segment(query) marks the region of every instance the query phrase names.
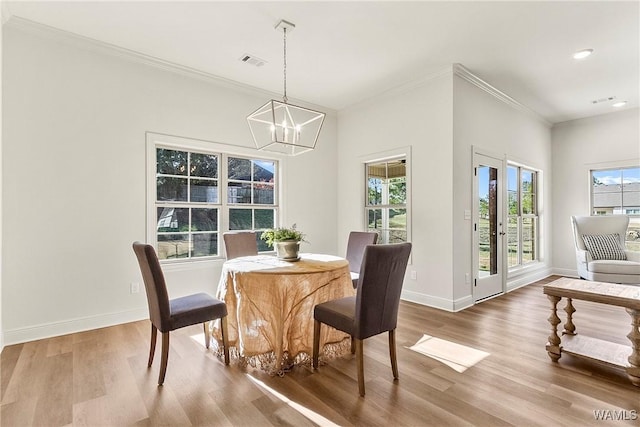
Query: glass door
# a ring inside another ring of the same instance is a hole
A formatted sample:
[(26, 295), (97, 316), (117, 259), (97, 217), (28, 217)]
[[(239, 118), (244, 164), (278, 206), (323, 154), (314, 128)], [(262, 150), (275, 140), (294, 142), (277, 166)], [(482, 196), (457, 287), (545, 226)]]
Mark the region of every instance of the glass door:
[(502, 160), (475, 153), (474, 158), (474, 265), (475, 273), (473, 287), (473, 296), (475, 302), (504, 292), (504, 283), (503, 261), (504, 237), (502, 200), (503, 196), (503, 164)]

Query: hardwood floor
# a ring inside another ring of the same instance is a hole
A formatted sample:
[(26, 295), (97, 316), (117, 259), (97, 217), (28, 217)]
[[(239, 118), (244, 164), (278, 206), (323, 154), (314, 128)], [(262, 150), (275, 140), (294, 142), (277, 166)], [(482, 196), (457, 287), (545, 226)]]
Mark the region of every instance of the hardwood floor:
[[(396, 334), (400, 379), (394, 383), (389, 360), (386, 333), (365, 341), (366, 398), (358, 397), (355, 360), (350, 355), (331, 361), (314, 373), (309, 366), (298, 366), (282, 377), (272, 377), (257, 369), (240, 367), (235, 361), (228, 367), (209, 350), (204, 349), (201, 325), (172, 332), (169, 362), (164, 387), (157, 387), (159, 356), (150, 370), (146, 367), (150, 329), (148, 320), (5, 347), (1, 355), (0, 422), (1, 426), (62, 426), (235, 425), (239, 426), (328, 425), (489, 426), (573, 426), (604, 425), (593, 413), (600, 410), (605, 416), (627, 418), (614, 423), (640, 426), (640, 388), (631, 385), (623, 370), (565, 355), (554, 364), (544, 349), (550, 330), (547, 320), (550, 304), (542, 292), (542, 285), (553, 280), (554, 276), (455, 314), (402, 301)], [(625, 344), (631, 327), (629, 315), (622, 309), (575, 300), (577, 332)], [(439, 362), (406, 349), (425, 334), (488, 352), (489, 356), (461, 374)]]

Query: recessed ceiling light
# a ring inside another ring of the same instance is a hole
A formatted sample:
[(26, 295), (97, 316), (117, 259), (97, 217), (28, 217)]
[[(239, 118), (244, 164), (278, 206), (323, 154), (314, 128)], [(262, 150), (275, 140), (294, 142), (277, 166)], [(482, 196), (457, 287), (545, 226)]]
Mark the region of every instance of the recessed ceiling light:
[(625, 106), (627, 103), (627, 101), (619, 101), (621, 102), (617, 102), (613, 104), (612, 105), (612, 106), (617, 108)]
[(593, 53), (593, 49), (582, 49), (584, 50), (577, 51), (573, 56), (574, 59), (583, 59), (589, 56)]

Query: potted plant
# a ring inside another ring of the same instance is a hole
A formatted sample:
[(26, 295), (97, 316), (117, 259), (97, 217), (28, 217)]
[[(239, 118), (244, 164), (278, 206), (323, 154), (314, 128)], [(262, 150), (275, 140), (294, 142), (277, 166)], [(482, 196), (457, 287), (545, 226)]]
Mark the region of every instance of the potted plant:
[(282, 227), (265, 230), (261, 235), (261, 239), (270, 247), (274, 247), (276, 251), (276, 256), (280, 259), (290, 261), (299, 260), (299, 243), (304, 240), (305, 235), (303, 233), (296, 229), (296, 224), (293, 224), (290, 228)]

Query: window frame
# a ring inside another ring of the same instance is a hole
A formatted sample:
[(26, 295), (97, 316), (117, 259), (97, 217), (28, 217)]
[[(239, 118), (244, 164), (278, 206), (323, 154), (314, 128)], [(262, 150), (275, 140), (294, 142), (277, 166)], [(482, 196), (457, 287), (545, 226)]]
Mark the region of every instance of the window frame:
[[(406, 146), (391, 150), (363, 156), (360, 157), (361, 167), (360, 174), (363, 184), (361, 186), (362, 220), (360, 228), (363, 231), (369, 231), (368, 224), (368, 210), (377, 208), (384, 209), (404, 208), (406, 211), (406, 241), (411, 243), (412, 239), (411, 227), (412, 221), (411, 196), (412, 192), (411, 179), (411, 146)], [(405, 205), (393, 205), (389, 204), (383, 205), (368, 205), (368, 181), (367, 164), (386, 162), (400, 159), (405, 159), (406, 201)], [(384, 243), (381, 235), (377, 243)], [(410, 258), (409, 263), (412, 263)]]
[[(282, 218), (282, 209), (283, 191), (282, 178), (286, 161), (284, 157), (279, 155), (258, 151), (254, 148), (244, 147), (201, 140), (184, 137), (167, 135), (150, 132), (146, 132), (146, 242), (158, 249), (157, 228), (157, 205), (173, 204), (177, 207), (188, 206), (195, 208), (207, 206), (216, 207), (218, 211), (218, 255), (169, 259), (160, 259), (161, 264), (168, 266), (189, 265), (195, 263), (217, 262), (225, 260), (224, 246), (222, 236), (224, 232), (230, 231), (229, 209), (248, 209), (252, 210), (270, 208), (274, 209), (274, 226), (278, 225)], [(218, 155), (218, 203), (196, 202), (165, 202), (156, 200), (156, 152), (157, 148)], [(241, 158), (249, 160), (264, 160), (276, 162), (274, 173), (274, 205), (248, 203), (229, 203), (227, 198), (228, 178), (228, 160), (231, 157)], [(252, 225), (256, 224), (252, 213)]]
[[(515, 217), (517, 230), (517, 262), (514, 266), (509, 264), (509, 242), (507, 238), (505, 250), (506, 266), (508, 274), (509, 274), (528, 268), (541, 262), (541, 240), (542, 242), (540, 207), (542, 200), (542, 171), (537, 168), (517, 162), (507, 160), (505, 174), (506, 181), (505, 190), (506, 196), (505, 200), (507, 232), (507, 237), (509, 232), (510, 220)], [(522, 175), (523, 171), (530, 172), (533, 174), (533, 193), (534, 204), (533, 213), (523, 213), (523, 208)], [(535, 235), (533, 241), (533, 255), (531, 260), (524, 261), (523, 227), (524, 219), (531, 219), (534, 224)], [(510, 211), (509, 182), (509, 168), (516, 168), (517, 172), (517, 215), (512, 215)]]
[[(620, 190), (621, 205), (618, 207), (621, 212), (615, 212), (615, 206), (610, 214), (604, 211), (607, 207), (602, 207), (598, 208), (594, 207), (595, 199), (594, 192), (593, 173), (605, 171), (622, 171), (626, 169), (636, 169), (640, 168), (640, 159), (620, 162), (616, 162), (593, 164), (588, 165), (587, 169), (589, 190), (589, 216), (624, 214), (629, 216), (629, 226), (625, 238), (625, 245), (627, 249), (636, 251), (640, 249), (640, 240), (633, 238), (629, 239), (630, 236), (640, 234), (640, 213), (630, 213), (625, 211), (624, 198), (624, 181)], [(629, 206), (629, 209), (638, 209), (640, 206)], [(603, 211), (598, 213), (594, 212), (597, 209), (602, 209)]]

